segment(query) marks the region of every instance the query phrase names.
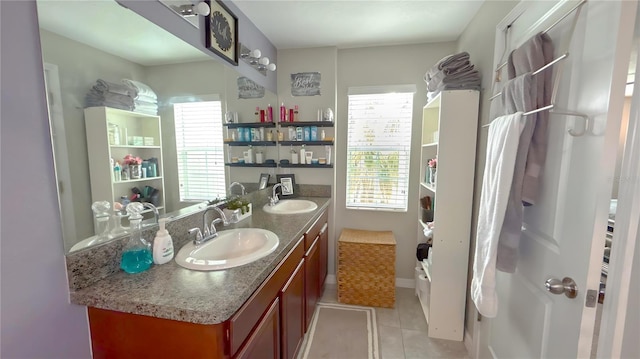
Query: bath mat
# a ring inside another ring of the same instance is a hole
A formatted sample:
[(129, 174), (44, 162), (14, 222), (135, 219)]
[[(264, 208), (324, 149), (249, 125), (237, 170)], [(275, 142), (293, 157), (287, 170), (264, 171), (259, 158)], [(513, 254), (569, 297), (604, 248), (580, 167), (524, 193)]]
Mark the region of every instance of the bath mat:
[(379, 354), (377, 328), (375, 309), (371, 307), (367, 307), (329, 303), (318, 303), (314, 315), (311, 325), (306, 337), (304, 346), (298, 359), (317, 359), (321, 358), (342, 359), (379, 359)]

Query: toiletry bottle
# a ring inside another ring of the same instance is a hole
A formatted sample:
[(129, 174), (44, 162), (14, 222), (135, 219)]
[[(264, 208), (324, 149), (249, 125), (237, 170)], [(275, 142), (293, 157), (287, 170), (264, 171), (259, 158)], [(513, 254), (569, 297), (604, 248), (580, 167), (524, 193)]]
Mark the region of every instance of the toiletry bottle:
[(168, 262), (172, 259), (174, 255), (174, 251), (173, 242), (169, 232), (165, 229), (165, 225), (167, 220), (166, 218), (162, 218), (158, 220), (159, 228), (154, 240), (153, 247), (153, 262), (156, 264), (164, 264)]
[(325, 146), (326, 164), (329, 165), (331, 164), (331, 155), (332, 149), (331, 151), (331, 146), (327, 145)]
[(305, 148), (305, 144), (304, 146), (303, 144), (299, 152), (300, 158), (299, 164), (305, 164), (306, 160)]
[(141, 223), (143, 218), (141, 214), (144, 208), (141, 202), (134, 202), (127, 205), (126, 209), (129, 216), (131, 232), (129, 240), (123, 250), (120, 266), (124, 271), (131, 274), (138, 273), (148, 270), (153, 262), (152, 254), (149, 242), (145, 241), (142, 236)]
[(273, 109), (271, 105), (269, 104), (268, 103), (267, 112), (267, 122), (273, 122)]
[(122, 168), (121, 167), (119, 161), (116, 161), (116, 163), (113, 169), (114, 173), (114, 182), (118, 182), (122, 180), (121, 175)]
[(282, 103), (280, 107), (280, 122), (286, 122), (286, 109), (283, 102)]
[(264, 122), (262, 121), (260, 121), (260, 108), (258, 107), (256, 107), (255, 115), (256, 117), (256, 121), (260, 122)]
[(266, 117), (265, 110), (262, 110), (262, 108), (259, 112), (260, 122), (263, 123), (266, 121)]
[(289, 109), (289, 122), (294, 122), (294, 109)]
[(320, 136), (321, 140), (322, 140), (324, 141), (326, 137), (325, 134), (325, 130), (322, 130), (321, 133), (321, 138)]
[(297, 120), (298, 118), (298, 105), (295, 105), (294, 110), (294, 115)]
[(273, 141), (273, 133), (271, 129), (269, 133), (267, 133), (267, 141)]

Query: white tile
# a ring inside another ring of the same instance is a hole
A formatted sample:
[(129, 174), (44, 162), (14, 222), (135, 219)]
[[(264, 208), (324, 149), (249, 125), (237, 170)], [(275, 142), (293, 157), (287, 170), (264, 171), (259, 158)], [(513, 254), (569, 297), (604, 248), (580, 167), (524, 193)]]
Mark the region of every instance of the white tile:
[(418, 331), (406, 329), (402, 329), (403, 345), (406, 359), (431, 358), (464, 359), (468, 358), (467, 352), (463, 342), (429, 338), (426, 333)]
[(397, 308), (383, 308), (375, 307), (377, 320), (379, 326), (384, 326), (397, 328), (401, 328), (399, 316)]
[(405, 359), (404, 353), (403, 344), (402, 330), (399, 328), (383, 326), (378, 325), (378, 329), (380, 352), (381, 359)]

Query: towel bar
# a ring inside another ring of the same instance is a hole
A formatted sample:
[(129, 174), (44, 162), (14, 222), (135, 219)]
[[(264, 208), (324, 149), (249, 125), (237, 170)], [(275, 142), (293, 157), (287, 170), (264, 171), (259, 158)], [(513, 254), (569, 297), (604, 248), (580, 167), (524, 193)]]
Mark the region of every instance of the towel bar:
[[(557, 20), (555, 22), (542, 32), (542, 33), (546, 33), (551, 30), (551, 29), (557, 25), (574, 11), (583, 5), (587, 2), (587, 0), (583, 0), (580, 2), (561, 17)], [(495, 72), (499, 71), (509, 63), (505, 62), (501, 64), (496, 68)], [(507, 29), (512, 25), (512, 24), (507, 27)]]

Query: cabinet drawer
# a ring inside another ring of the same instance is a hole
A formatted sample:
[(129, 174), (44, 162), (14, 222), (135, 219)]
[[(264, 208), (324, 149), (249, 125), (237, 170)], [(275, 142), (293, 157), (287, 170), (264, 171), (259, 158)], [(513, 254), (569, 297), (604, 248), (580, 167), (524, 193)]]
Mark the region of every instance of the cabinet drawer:
[(326, 209), (321, 215), (314, 223), (305, 233), (304, 238), (305, 236), (305, 246), (304, 248), (306, 252), (320, 233), (323, 227), (328, 220), (328, 214)]
[(280, 290), (285, 284), (300, 262), (304, 255), (303, 238), (302, 236), (293, 248), (262, 284), (230, 320), (229, 327), (230, 354), (233, 356), (242, 345), (272, 302), (277, 297)]

